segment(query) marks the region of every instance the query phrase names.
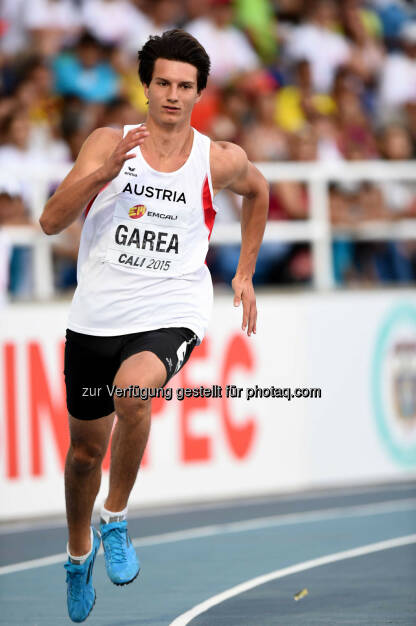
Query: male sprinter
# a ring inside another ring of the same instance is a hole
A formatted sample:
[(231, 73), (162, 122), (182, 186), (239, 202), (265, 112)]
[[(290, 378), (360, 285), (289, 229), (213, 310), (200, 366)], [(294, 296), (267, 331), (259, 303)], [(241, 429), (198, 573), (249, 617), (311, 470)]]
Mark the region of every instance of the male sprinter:
[[(191, 35), (179, 29), (150, 38), (139, 53), (139, 75), (150, 105), (145, 125), (124, 128), (124, 132), (108, 128), (96, 129), (85, 142), (73, 168), (47, 204), (39, 221), (46, 234), (58, 233), (72, 223), (87, 206), (78, 259), (78, 284), (70, 311), (66, 341), (65, 372), (71, 441), (65, 469), (66, 504), (69, 533), (67, 571), (69, 616), (78, 623), (87, 618), (96, 600), (90, 572), (102, 537), (108, 575), (113, 583), (123, 585), (132, 582), (139, 572), (139, 563), (127, 532), (127, 505), (149, 434), (151, 402), (132, 395), (111, 396), (113, 384), (119, 389), (163, 387), (188, 359), (195, 345), (202, 341), (209, 320), (212, 301), (212, 281), (205, 260), (215, 213), (211, 199), (220, 189), (227, 188), (243, 196), (241, 253), (233, 284), (235, 306), (243, 304), (242, 329), (255, 334), (257, 313), (252, 277), (267, 218), (269, 186), (238, 146), (224, 142), (213, 142), (189, 126), (192, 110), (206, 84), (211, 62), (204, 49)], [(118, 416), (112, 439), (109, 493), (101, 513), (101, 536), (91, 525), (91, 516), (101, 477), (101, 463), (107, 448), (115, 412)]]

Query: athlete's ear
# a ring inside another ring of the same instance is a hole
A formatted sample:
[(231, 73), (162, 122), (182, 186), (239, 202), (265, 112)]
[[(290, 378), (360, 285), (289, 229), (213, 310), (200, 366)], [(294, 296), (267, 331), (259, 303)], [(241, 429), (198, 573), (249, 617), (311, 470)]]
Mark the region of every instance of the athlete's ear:
[(148, 94), (149, 92), (149, 86), (143, 83), (143, 87), (145, 96), (148, 101), (149, 98)]
[(198, 91), (195, 101), (195, 103), (196, 103), (200, 101), (202, 97), (202, 89), (199, 93)]

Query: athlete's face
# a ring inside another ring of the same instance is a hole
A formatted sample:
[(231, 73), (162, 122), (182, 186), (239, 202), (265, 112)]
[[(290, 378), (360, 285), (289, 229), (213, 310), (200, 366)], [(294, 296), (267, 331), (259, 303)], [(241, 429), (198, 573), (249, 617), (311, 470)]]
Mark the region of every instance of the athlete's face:
[(197, 68), (187, 63), (158, 58), (155, 63), (152, 79), (149, 86), (144, 86), (145, 94), (149, 101), (149, 114), (155, 119), (163, 123), (176, 124), (190, 119), (193, 107), (200, 98), (197, 89)]

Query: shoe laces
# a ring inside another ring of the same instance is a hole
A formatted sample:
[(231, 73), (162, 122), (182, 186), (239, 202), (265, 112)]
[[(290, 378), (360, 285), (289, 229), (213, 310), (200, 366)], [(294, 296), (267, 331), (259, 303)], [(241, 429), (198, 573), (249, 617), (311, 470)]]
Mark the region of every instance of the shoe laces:
[(67, 570), (66, 582), (68, 583), (68, 589), (70, 597), (74, 600), (78, 600), (82, 595), (84, 584), (83, 578), (85, 574), (85, 570), (76, 569), (70, 565), (66, 565), (65, 567)]
[(105, 547), (106, 554), (113, 563), (124, 563), (127, 559), (127, 529), (113, 528), (104, 534), (110, 539), (106, 542)]

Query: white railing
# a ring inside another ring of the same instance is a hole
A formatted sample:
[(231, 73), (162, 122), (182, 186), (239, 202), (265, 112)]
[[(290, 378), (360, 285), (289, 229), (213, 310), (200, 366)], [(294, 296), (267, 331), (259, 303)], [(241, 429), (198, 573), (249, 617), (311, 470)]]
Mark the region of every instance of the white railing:
[[(362, 223), (354, 228), (343, 228), (331, 226), (329, 218), (329, 199), (328, 186), (330, 181), (357, 181), (362, 180), (379, 182), (394, 181), (416, 181), (416, 161), (396, 163), (373, 161), (351, 163), (339, 162), (331, 164), (323, 163), (261, 163), (257, 165), (269, 182), (290, 181), (303, 181), (307, 184), (310, 209), (310, 219), (293, 222), (271, 222), (267, 224), (264, 241), (274, 242), (310, 242), (312, 247), (314, 287), (321, 290), (330, 289), (333, 285), (331, 241), (334, 234), (358, 239), (373, 240), (383, 240), (416, 239), (416, 220), (411, 219), (393, 222), (372, 222)], [(11, 243), (30, 245), (34, 251), (34, 296), (38, 299), (47, 299), (53, 295), (53, 279), (51, 255), (53, 241), (57, 237), (48, 237), (39, 230), (28, 227), (6, 227), (6, 231)], [(60, 182), (70, 168), (51, 166), (47, 170), (43, 168), (26, 173), (25, 181), (31, 185), (33, 216), (37, 222), (46, 200), (49, 186), (52, 182)], [(215, 245), (240, 242), (240, 228), (238, 223), (219, 224), (214, 228), (211, 244)]]

